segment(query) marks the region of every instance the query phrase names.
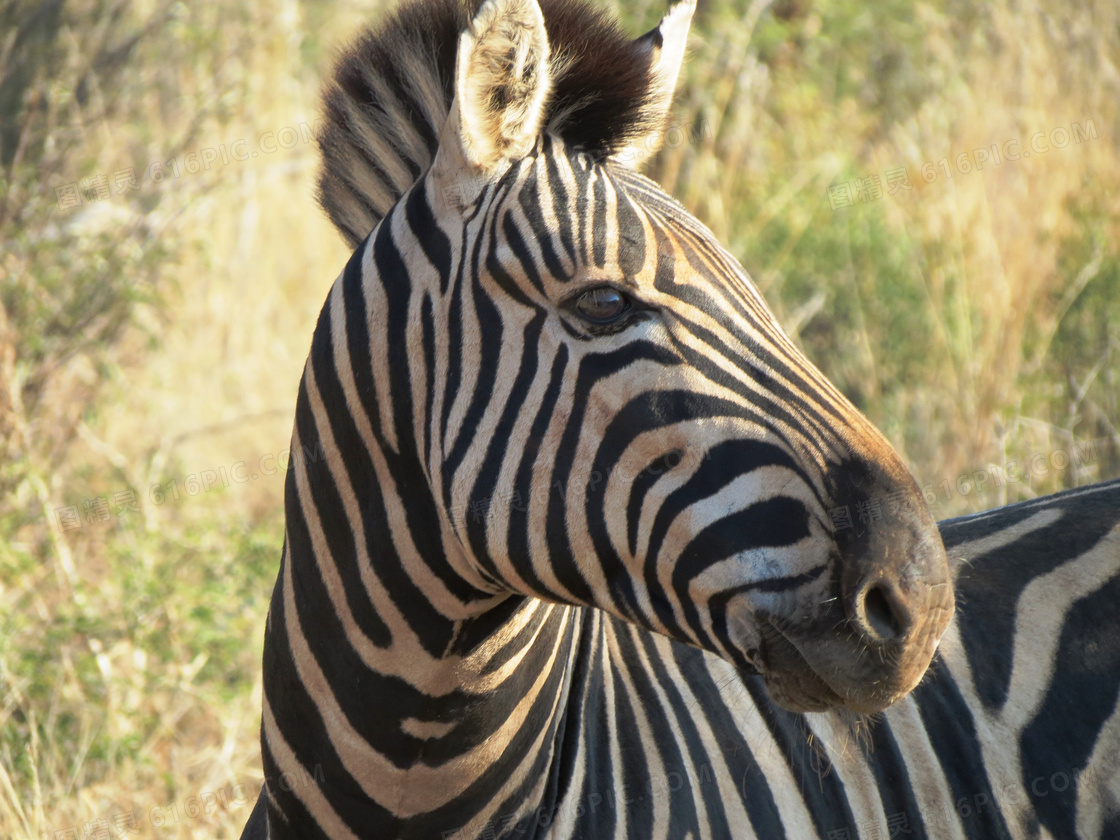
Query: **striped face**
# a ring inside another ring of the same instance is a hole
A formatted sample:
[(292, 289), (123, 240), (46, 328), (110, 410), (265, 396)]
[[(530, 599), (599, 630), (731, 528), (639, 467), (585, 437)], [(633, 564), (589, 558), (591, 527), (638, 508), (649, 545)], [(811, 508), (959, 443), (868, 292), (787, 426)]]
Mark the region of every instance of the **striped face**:
[[(486, 588), (593, 606), (764, 673), (777, 699), (793, 709), (818, 709), (841, 703), (863, 711), (880, 709), (917, 684), (951, 615), (951, 585), (940, 539), (913, 481), (881, 435), (833, 388), (785, 336), (743, 270), (706, 229), (646, 178), (546, 137), (459, 210), (441, 199), (439, 178), (429, 177), (428, 196), (442, 211), (434, 221), (413, 213), (398, 222), (398, 244), (415, 236), (414, 252), (449, 256), (420, 310), (431, 308), (434, 365), (424, 437), (433, 441), (428, 469), (437, 480), (443, 512), (462, 547), (464, 561)], [(847, 507), (852, 522), (846, 529), (833, 511)]]
[[(492, 0), (484, 5), (459, 42), (453, 101), (430, 169), (387, 215), (373, 236), (364, 272), (372, 335), (395, 334), (402, 326), (379, 321), (407, 317), (406, 342), (371, 349), (376, 398), (389, 428), (410, 429), (390, 446), (414, 446), (430, 487), (396, 488), (402, 503), (430, 488), (449, 562), (468, 584), (498, 600), (512, 593), (595, 607), (763, 673), (776, 700), (797, 711), (843, 705), (865, 712), (881, 709), (917, 685), (952, 614), (952, 588), (941, 539), (914, 482), (886, 441), (787, 339), (741, 267), (697, 221), (647, 179), (631, 171), (635, 148), (650, 148), (632, 131), (608, 153), (567, 142), (547, 104), (554, 91), (547, 33), (536, 0)], [(683, 2), (638, 47), (650, 66), (642, 126), (664, 124), (693, 6)], [(438, 608), (446, 615), (467, 615), (477, 604)]]
[[(916, 685), (951, 617), (952, 591), (944, 549), (915, 484), (887, 443), (786, 338), (740, 266), (697, 221), (648, 181), (618, 163), (626, 155), (593, 155), (569, 146), (546, 129), (544, 106), (550, 91), (549, 43), (540, 11), (531, 0), (486, 3), (460, 41), (454, 101), (424, 186), (389, 216), (399, 246), (412, 236), (410, 276), (433, 345), (411, 376), (427, 385), (428, 416), (416, 419), (428, 446), (428, 470), (448, 528), (456, 537), (469, 578), (485, 588), (592, 606), (763, 672), (776, 699), (793, 709), (819, 709), (842, 703), (858, 710), (880, 710)], [(668, 14), (651, 42), (650, 106), (667, 111), (693, 7), (682, 4)]]

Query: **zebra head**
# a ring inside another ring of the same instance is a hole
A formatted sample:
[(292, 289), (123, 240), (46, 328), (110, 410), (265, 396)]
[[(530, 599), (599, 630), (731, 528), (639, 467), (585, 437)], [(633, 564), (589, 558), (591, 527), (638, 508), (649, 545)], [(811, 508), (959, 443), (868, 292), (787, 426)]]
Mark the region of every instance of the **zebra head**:
[(388, 26), (344, 60), (328, 101), (322, 204), (354, 245), (363, 288), (357, 305), (338, 292), (348, 327), (334, 340), (368, 355), (369, 379), (357, 383), (377, 448), (416, 467), (391, 471), (389, 520), (439, 541), (441, 566), (427, 577), (439, 615), (465, 618), (496, 610), (516, 595), (599, 609), (761, 673), (776, 701), (793, 710), (880, 710), (916, 686), (952, 616), (952, 584), (941, 539), (916, 484), (886, 440), (789, 340), (743, 269), (703, 225), (634, 168), (654, 150), (667, 119), (695, 3), (679, 2), (649, 34), (632, 41), (594, 10), (570, 0), (488, 0), (471, 18), (448, 0), (402, 7)]

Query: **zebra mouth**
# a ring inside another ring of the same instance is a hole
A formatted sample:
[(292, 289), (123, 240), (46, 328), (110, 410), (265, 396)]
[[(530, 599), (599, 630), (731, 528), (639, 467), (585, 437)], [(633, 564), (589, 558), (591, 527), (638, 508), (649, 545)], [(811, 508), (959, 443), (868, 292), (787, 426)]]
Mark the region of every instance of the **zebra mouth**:
[(796, 646), (769, 618), (761, 617), (759, 623), (762, 637), (761, 674), (774, 701), (787, 710), (800, 713), (825, 711), (840, 705), (845, 705), (845, 699), (839, 694), (815, 671)]

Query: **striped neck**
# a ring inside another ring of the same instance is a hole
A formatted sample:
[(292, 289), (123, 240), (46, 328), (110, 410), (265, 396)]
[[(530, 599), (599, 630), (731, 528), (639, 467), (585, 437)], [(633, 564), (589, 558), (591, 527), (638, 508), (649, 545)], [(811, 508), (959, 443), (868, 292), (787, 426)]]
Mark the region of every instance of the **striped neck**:
[[(354, 255), (336, 283), (321, 314), (299, 392), (293, 441), (294, 450), (326, 453), (322, 461), (298, 460), (288, 472), (286, 490), (286, 544), (266, 634), (264, 702), (265, 773), (272, 778), (318, 776), (322, 785), (270, 790), (284, 814), (310, 812), (322, 826), (383, 825), (372, 836), (389, 836), (427, 826), (433, 834), (470, 820), (470, 803), (529, 793), (516, 780), (538, 785), (563, 713), (579, 622), (572, 619), (581, 610), (508, 593), (470, 569), (438, 511), (420, 453), (428, 444), (414, 419), (413, 395), (387, 383), (408, 382), (409, 346), (403, 333), (409, 319), (410, 288), (381, 275), (399, 257), (390, 215)], [(385, 340), (371, 340), (382, 329)]]

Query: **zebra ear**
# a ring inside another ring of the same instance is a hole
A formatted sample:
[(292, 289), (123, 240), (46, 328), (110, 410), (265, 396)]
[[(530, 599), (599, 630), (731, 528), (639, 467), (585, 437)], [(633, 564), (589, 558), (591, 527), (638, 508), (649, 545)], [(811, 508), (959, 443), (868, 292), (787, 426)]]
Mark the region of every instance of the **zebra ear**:
[(536, 0), (487, 0), (460, 38), (456, 70), (454, 102), (441, 136), (435, 164), (437, 178), (448, 178), (461, 192), (464, 184), (491, 175), (505, 164), (530, 152), (538, 137), (550, 85), (549, 48), (543, 16)]
[(680, 0), (664, 16), (658, 26), (636, 40), (650, 53), (651, 67), (651, 88), (642, 123), (649, 127), (646, 133), (637, 137), (613, 156), (619, 162), (633, 168), (637, 167), (656, 152), (661, 145), (684, 53), (692, 17), (696, 7), (696, 0)]

